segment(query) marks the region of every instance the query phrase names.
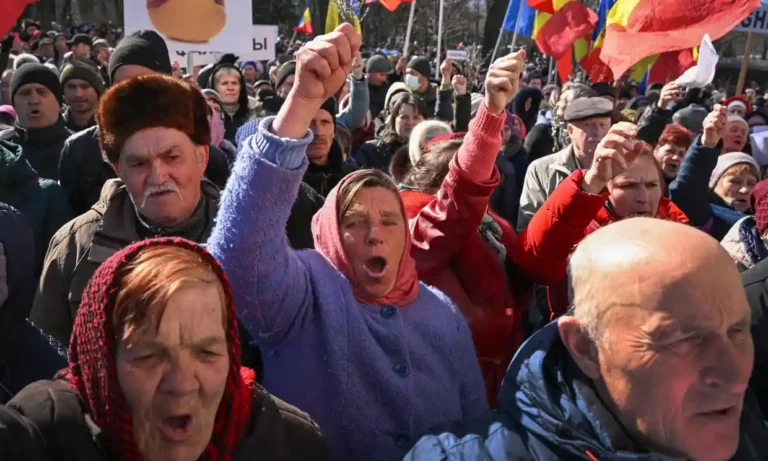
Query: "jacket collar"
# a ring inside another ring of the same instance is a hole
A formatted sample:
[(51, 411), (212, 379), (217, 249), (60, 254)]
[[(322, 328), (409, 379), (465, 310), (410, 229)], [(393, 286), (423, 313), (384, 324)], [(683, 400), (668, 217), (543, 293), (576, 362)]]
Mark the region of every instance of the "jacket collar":
[(561, 172), (567, 175), (569, 175), (578, 170), (580, 167), (576, 159), (575, 153), (572, 144), (569, 144), (566, 148), (554, 154), (555, 159), (549, 166), (550, 169)]
[(67, 128), (63, 117), (60, 115), (57, 121), (52, 125), (41, 128), (31, 128), (27, 129), (22, 127), (16, 123), (15, 130), (19, 137), (27, 146), (42, 147), (59, 142), (67, 138), (72, 134)]

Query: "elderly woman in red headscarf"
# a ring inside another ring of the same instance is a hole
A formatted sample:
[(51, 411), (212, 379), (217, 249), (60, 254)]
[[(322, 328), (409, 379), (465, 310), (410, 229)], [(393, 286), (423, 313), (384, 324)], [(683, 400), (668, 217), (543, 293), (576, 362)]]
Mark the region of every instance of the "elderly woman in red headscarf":
[(331, 459), (319, 430), (309, 416), (275, 398), (254, 382), (254, 371), (241, 367), (237, 322), (229, 282), (218, 262), (199, 245), (175, 237), (138, 242), (113, 255), (99, 267), (88, 285), (75, 322), (69, 350), (70, 365), (57, 380), (36, 382), (20, 392), (8, 405), (38, 426), (54, 459), (75, 459), (79, 461), (118, 460), (230, 461), (258, 459), (282, 460)]

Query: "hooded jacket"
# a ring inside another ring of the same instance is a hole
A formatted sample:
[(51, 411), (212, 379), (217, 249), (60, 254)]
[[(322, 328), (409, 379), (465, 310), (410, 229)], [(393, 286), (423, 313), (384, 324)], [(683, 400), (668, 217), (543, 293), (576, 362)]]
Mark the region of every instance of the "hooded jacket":
[(66, 366), (66, 355), (59, 355), (57, 344), (26, 321), (31, 307), (35, 291), (35, 263), (28, 255), (32, 253), (33, 245), (32, 235), (29, 225), (23, 215), (18, 211), (5, 204), (0, 203), (0, 294), (0, 366), (0, 403), (5, 403), (25, 386), (40, 379), (49, 379), (60, 369)]
[(380, 138), (369, 141), (365, 143), (354, 153), (353, 158), (356, 164), (362, 168), (374, 168), (384, 172), (388, 172), (393, 157), (397, 150), (408, 144), (398, 138), (400, 137), (392, 136), (396, 138), (387, 143), (384, 139)]
[[(670, 457), (657, 453), (649, 452), (632, 440), (620, 423), (599, 397), (593, 383), (578, 368), (560, 339), (556, 322), (551, 322), (527, 341), (521, 348), (510, 365), (499, 398), (499, 409), (476, 420), (444, 426), (438, 435), (423, 437), (404, 461), (474, 460), (480, 461), (674, 461)], [(741, 419), (740, 438), (738, 451), (731, 461), (755, 461), (768, 459), (768, 433), (753, 395), (748, 391)]]
[(235, 139), (238, 129), (249, 120), (255, 116), (255, 111), (256, 101), (249, 98), (247, 90), (248, 85), (240, 69), (233, 64), (223, 63), (214, 67), (207, 84), (207, 88), (211, 89), (215, 89), (215, 82), (216, 76), (222, 69), (232, 69), (238, 72), (240, 80), (240, 94), (238, 100), (238, 108), (234, 116), (224, 112), (225, 117), (225, 139), (235, 144)]
[(324, 252), (292, 250), (281, 236), (307, 164), (306, 150), (312, 139), (311, 131), (301, 140), (280, 139), (269, 132), (274, 118), (265, 118), (251, 142), (244, 145), (223, 196), (218, 223), (207, 245), (229, 275), (239, 316), (260, 347), (264, 356), (265, 387), (277, 396), (298, 405), (317, 420), (328, 439), (335, 460), (392, 460), (402, 458), (417, 434), (442, 421), (478, 414), (488, 406), (471, 337), (466, 321), (445, 295), (414, 280), (413, 261), (406, 252), (401, 259), (395, 289), (384, 299), (363, 302), (341, 248), (338, 223), (333, 212), (337, 207), (335, 189), (312, 222), (316, 246)]
[(348, 174), (356, 170), (355, 166), (345, 162), (341, 148), (337, 140), (334, 138), (331, 144), (327, 164), (325, 165), (317, 165), (310, 162), (302, 180), (321, 196), (326, 197), (335, 186)]
[[(229, 283), (220, 265), (200, 245), (178, 238), (159, 238), (135, 243), (114, 254), (97, 269), (88, 285), (75, 325), (70, 346), (70, 364), (57, 381), (40, 381), (22, 391), (8, 404), (33, 422), (41, 429), (51, 453), (73, 459), (90, 461), (113, 459), (120, 461), (141, 460), (141, 454), (134, 438), (133, 419), (129, 405), (120, 389), (116, 367), (116, 358), (119, 342), (108, 325), (112, 325), (115, 302), (114, 292), (120, 287), (122, 270), (147, 247), (173, 246), (197, 253), (220, 280), (224, 295), (225, 331), (229, 363), (224, 392), (216, 414), (211, 437), (204, 451), (205, 459), (213, 461), (239, 460), (256, 452), (265, 459), (295, 460), (312, 459), (324, 460), (329, 459), (327, 450), (317, 427), (307, 415), (271, 397), (258, 385), (253, 383), (253, 371), (241, 367), (238, 324)], [(93, 318), (104, 319), (94, 324)]]
[(57, 122), (50, 126), (42, 128), (25, 129), (17, 125), (0, 133), (0, 140), (9, 141), (22, 147), (24, 157), (39, 175), (43, 178), (59, 181), (59, 163), (64, 143), (72, 133), (66, 126), (63, 118), (59, 116)]
[[(530, 132), (536, 123), (539, 111), (540, 104), (544, 97), (540, 89), (533, 87), (522, 87), (516, 94), (512, 102), (512, 113), (521, 118), (527, 132)], [(526, 109), (526, 103), (530, 100), (530, 107)]]
[(31, 226), (34, 240), (35, 268), (35, 273), (39, 275), (49, 242), (56, 231), (73, 217), (72, 213), (63, 190), (57, 182), (47, 179), (42, 179), (23, 156), (21, 147), (5, 141), (0, 141), (0, 202), (6, 203), (22, 212)]

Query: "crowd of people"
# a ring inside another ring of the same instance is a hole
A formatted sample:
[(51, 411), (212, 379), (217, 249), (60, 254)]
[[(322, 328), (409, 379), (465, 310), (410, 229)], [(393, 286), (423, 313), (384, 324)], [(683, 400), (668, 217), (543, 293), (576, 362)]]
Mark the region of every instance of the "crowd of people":
[(2, 40), (0, 111), (0, 460), (455, 460), (661, 460), (766, 461), (768, 447), (768, 178), (749, 136), (768, 124), (767, 101), (753, 90), (730, 97), (711, 89), (686, 89), (674, 81), (645, 88), (624, 79), (615, 84), (549, 83), (525, 50), (513, 52), (481, 70), (448, 60), (438, 62), (430, 56), (391, 57), (362, 51), (361, 36), (347, 23), (270, 62), (240, 62), (235, 55), (183, 75), (160, 35), (145, 29), (122, 38), (46, 33), (33, 21), (24, 21), (21, 31)]

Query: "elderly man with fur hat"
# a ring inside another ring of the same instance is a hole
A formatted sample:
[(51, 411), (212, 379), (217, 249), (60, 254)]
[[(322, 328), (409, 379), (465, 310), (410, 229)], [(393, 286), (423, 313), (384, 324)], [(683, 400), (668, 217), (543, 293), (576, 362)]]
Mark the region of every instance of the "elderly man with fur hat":
[(39, 290), (30, 314), (32, 321), (49, 334), (63, 343), (68, 343), (83, 290), (97, 267), (110, 256), (131, 243), (151, 237), (166, 236), (180, 237), (197, 242), (205, 242), (212, 230), (219, 203), (219, 189), (203, 177), (209, 158), (210, 133), (206, 100), (197, 88), (167, 76), (149, 75), (122, 81), (106, 92), (102, 99), (99, 111), (100, 140), (105, 159), (117, 173), (118, 178), (107, 181), (102, 190), (101, 199), (92, 209), (63, 226), (52, 238), (45, 260)]
[[(59, 176), (61, 184), (67, 193), (68, 199), (75, 214), (82, 214), (89, 210), (99, 199), (103, 186), (108, 180), (116, 177), (116, 173), (110, 164), (102, 159), (101, 150), (99, 146), (100, 134), (98, 127), (94, 126), (69, 137), (62, 150)], [(155, 74), (171, 75), (172, 70), (167, 47), (162, 37), (153, 31), (140, 30), (122, 39), (110, 58), (109, 73), (110, 82), (114, 85), (139, 76)], [(228, 163), (224, 154), (218, 147), (211, 146), (208, 166), (204, 175), (218, 186), (223, 187), (229, 175)], [(203, 107), (206, 111), (201, 116), (207, 116), (207, 109)], [(144, 101), (149, 105), (152, 101)]]

